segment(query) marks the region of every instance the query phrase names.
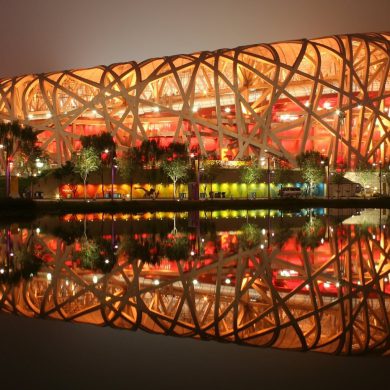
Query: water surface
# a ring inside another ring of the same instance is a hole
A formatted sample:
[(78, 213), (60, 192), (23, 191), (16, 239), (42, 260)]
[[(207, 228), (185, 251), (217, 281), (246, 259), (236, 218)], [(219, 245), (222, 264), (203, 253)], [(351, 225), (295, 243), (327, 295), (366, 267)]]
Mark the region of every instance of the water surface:
[(223, 341), (255, 346), (307, 351), (311, 350), (334, 354), (387, 353), (390, 348), (390, 299), (389, 210), (336, 210), (312, 209), (286, 213), (276, 210), (268, 210), (165, 213), (68, 215), (61, 217), (46, 217), (27, 224), (2, 225), (0, 229), (0, 310), (29, 317), (50, 318), (192, 338)]

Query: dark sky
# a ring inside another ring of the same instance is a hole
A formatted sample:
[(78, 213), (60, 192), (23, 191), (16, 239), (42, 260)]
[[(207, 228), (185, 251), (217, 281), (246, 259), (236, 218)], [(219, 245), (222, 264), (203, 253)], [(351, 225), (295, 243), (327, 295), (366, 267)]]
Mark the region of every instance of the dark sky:
[(36, 72), (43, 72), (133, 60), (138, 61), (152, 57), (237, 46), (245, 44), (268, 42), (291, 39), (317, 37), (331, 34), (390, 30), (390, 0), (384, 0), (233, 0), (41, 0), (0, 0), (0, 77)]

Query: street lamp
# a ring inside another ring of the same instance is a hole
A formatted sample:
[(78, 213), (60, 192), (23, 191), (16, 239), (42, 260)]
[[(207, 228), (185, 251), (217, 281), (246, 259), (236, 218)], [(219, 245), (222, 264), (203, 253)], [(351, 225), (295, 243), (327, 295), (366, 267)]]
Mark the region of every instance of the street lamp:
[(114, 197), (114, 191), (115, 175), (115, 171), (118, 166), (116, 165), (118, 164), (114, 164), (114, 160), (116, 160), (115, 151), (115, 147), (116, 146), (112, 145), (109, 150), (108, 148), (104, 149), (104, 152), (107, 156), (108, 154), (110, 159), (111, 173), (111, 198), (113, 201)]
[(270, 199), (271, 197), (270, 188), (271, 176), (270, 178), (271, 173), (270, 168), (270, 157), (267, 149), (264, 150), (264, 151), (267, 155), (267, 198)]
[(0, 144), (0, 150), (5, 152), (5, 168), (6, 188), (6, 196), (8, 197), (10, 196), (11, 176), (11, 165), (10, 150), (9, 152), (10, 146), (6, 139), (6, 144)]
[(42, 167), (43, 169), (44, 164), (38, 157), (36, 160), (35, 166), (36, 164), (36, 167), (40, 170)]
[(192, 152), (191, 151), (190, 156), (193, 168), (194, 168), (196, 179), (196, 187), (195, 191), (191, 191), (194, 192), (191, 194), (195, 196), (195, 200), (198, 200), (199, 198), (200, 178), (200, 171), (199, 173), (200, 168), (199, 153), (199, 147), (196, 152), (197, 153)]
[(328, 200), (330, 198), (329, 185), (329, 181), (330, 175), (329, 171), (330, 169), (330, 165), (328, 160), (321, 160), (321, 164), (327, 168), (326, 181), (326, 192)]

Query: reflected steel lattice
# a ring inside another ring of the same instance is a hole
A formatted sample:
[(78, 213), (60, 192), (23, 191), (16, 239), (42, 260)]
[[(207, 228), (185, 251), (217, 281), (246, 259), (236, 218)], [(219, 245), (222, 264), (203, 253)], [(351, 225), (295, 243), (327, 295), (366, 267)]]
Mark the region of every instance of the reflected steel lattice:
[(64, 162), (79, 148), (80, 135), (111, 131), (121, 151), (148, 138), (182, 141), (197, 146), (203, 155), (214, 152), (221, 158), (238, 159), (250, 155), (263, 155), (267, 153), (288, 159), (294, 166), (296, 155), (303, 151), (314, 149), (328, 156), (333, 166), (355, 167), (359, 162), (382, 162), (389, 158), (390, 90), (389, 65), (389, 33), (334, 36), (318, 39), (256, 45), (153, 59), (138, 63), (132, 62), (94, 68), (8, 78), (0, 80), (0, 120), (19, 120), (41, 131), (39, 137), (43, 147), (59, 162)]
[[(232, 253), (218, 252), (213, 262), (206, 264), (196, 259), (191, 269), (185, 269), (187, 262), (179, 262), (175, 272), (169, 272), (162, 267), (154, 267), (140, 261), (131, 262), (121, 256), (111, 272), (94, 281), (91, 271), (69, 267), (66, 263), (75, 249), (74, 245), (66, 245), (61, 239), (22, 231), (13, 237), (15, 257), (29, 239), (33, 239), (43, 258), (53, 259), (41, 272), (30, 280), (20, 282), (14, 286), (0, 284), (0, 306), (2, 310), (31, 317), (38, 316), (123, 328), (140, 329), (155, 333), (234, 342), (250, 345), (302, 350), (313, 350), (329, 353), (353, 354), (371, 351), (386, 352), (390, 347), (390, 300), (385, 288), (390, 266), (388, 237), (376, 230), (358, 238), (349, 227), (346, 239), (342, 239), (337, 230), (332, 236), (329, 253), (318, 248), (311, 251), (296, 244), (295, 252), (274, 245), (268, 252), (258, 248)], [(286, 267), (297, 272), (301, 278), (296, 287), (288, 291), (278, 288), (271, 279), (273, 269)], [(340, 283), (336, 294), (330, 295), (319, 291), (324, 282), (335, 285)], [(226, 286), (225, 277), (234, 273), (235, 286)], [(214, 282), (194, 284), (193, 279), (201, 280), (205, 276), (214, 278)], [(302, 259), (302, 264), (293, 264), (285, 259), (297, 255)], [(163, 278), (158, 286), (152, 280), (155, 276)], [(52, 280), (48, 281), (47, 272), (51, 272)]]

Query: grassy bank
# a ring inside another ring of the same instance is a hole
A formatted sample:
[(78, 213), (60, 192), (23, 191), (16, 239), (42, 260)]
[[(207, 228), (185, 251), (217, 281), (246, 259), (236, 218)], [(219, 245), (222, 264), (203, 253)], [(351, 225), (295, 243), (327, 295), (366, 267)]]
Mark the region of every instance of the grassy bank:
[(322, 208), (390, 208), (390, 197), (385, 198), (363, 199), (259, 199), (250, 200), (244, 199), (239, 199), (235, 200), (227, 199), (196, 201), (187, 200), (181, 201), (169, 200), (165, 200), (107, 201), (91, 201), (87, 202), (79, 200), (65, 201), (35, 201), (20, 199), (0, 199), (0, 218), (11, 217), (25, 218), (28, 219), (36, 216), (49, 215), (57, 215), (71, 213), (91, 213), (96, 212), (119, 213), (127, 213), (159, 210), (166, 211), (203, 210), (232, 209), (283, 209)]

